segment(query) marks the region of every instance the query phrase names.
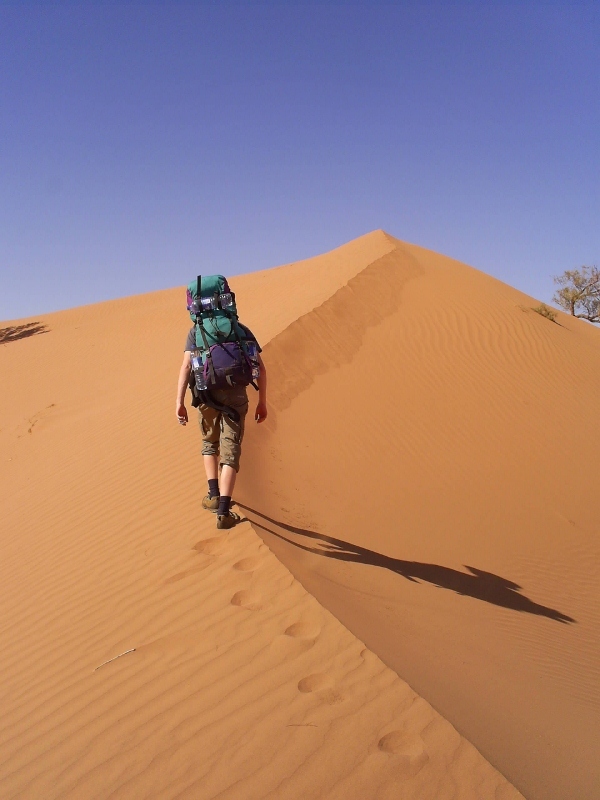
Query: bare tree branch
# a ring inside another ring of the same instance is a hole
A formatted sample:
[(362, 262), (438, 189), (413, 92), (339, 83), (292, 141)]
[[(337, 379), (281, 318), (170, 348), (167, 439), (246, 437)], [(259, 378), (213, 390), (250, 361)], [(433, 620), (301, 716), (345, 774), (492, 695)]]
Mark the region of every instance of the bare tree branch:
[(554, 296), (552, 301), (575, 317), (584, 319), (594, 323), (600, 323), (600, 269), (595, 266), (583, 266), (578, 270), (567, 270), (562, 275), (554, 277), (554, 282), (561, 287)]

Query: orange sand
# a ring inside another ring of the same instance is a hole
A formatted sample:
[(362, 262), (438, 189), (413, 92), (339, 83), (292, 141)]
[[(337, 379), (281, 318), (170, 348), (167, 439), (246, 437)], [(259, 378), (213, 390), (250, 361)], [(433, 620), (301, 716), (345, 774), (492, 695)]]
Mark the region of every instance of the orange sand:
[(600, 330), (561, 314), (556, 325), (531, 311), (534, 300), (462, 264), (375, 232), (319, 258), (232, 279), (243, 319), (263, 342), (270, 383), (270, 417), (261, 427), (249, 423), (237, 495), (250, 519), (228, 534), (214, 530), (214, 517), (198, 508), (204, 488), (196, 426), (178, 427), (174, 415), (175, 383), (188, 324), (181, 288), (36, 317), (48, 331), (0, 346), (0, 484), (2, 488), (0, 797), (4, 798), (240, 798), (496, 798), (520, 797), (499, 770), (529, 798), (593, 798), (598, 784), (598, 535), (595, 466), (599, 449)]

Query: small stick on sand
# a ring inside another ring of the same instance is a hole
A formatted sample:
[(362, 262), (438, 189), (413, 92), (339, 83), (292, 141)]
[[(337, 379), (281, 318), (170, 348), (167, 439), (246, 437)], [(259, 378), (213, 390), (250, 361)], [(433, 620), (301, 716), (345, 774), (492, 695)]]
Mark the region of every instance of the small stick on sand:
[(98, 670), (101, 667), (121, 657), (122, 656), (135, 651), (136, 648), (132, 648), (104, 662), (103, 662), (95, 668), (94, 667), (94, 671)]
[(313, 723), (304, 723), (302, 724), (287, 724), (286, 727), (305, 727), (309, 726), (313, 727), (317, 727), (319, 726)]

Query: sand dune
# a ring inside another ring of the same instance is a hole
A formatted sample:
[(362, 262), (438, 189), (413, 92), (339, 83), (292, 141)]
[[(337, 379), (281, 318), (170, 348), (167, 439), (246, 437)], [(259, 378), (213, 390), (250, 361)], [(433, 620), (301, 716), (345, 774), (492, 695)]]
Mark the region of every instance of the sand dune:
[(598, 711), (597, 527), (593, 460), (600, 437), (594, 401), (599, 389), (600, 331), (561, 315), (557, 326), (531, 311), (531, 299), (464, 265), (374, 232), (322, 257), (232, 279), (244, 320), (264, 344), (271, 385), (271, 416), (262, 427), (249, 426), (238, 496), (250, 520), (225, 536), (214, 529), (214, 518), (197, 507), (204, 490), (196, 426), (177, 427), (173, 412), (176, 375), (188, 325), (181, 288), (13, 322), (0, 350), (0, 475), (2, 491), (0, 796), (8, 798), (497, 798), (521, 797), (502, 773), (528, 797), (594, 797)]
[(266, 345), (274, 407), (266, 439), (251, 430), (245, 453), (257, 468), (244, 473), (237, 493), (256, 529), (305, 587), (468, 737), (528, 798), (596, 797), (600, 783), (597, 730), (600, 719), (599, 553), (597, 454), (600, 449), (600, 330), (561, 313), (556, 324), (534, 312), (537, 301), (463, 264), (390, 238), (395, 248), (371, 262), (324, 303), (295, 321)]

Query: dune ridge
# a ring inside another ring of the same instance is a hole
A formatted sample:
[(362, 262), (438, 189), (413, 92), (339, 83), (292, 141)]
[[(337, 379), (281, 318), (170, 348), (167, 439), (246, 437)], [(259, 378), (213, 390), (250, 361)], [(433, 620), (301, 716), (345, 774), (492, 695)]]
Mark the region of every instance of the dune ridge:
[[(600, 705), (600, 617), (597, 592), (600, 549), (597, 518), (597, 481), (593, 464), (600, 445), (600, 422), (596, 410), (600, 386), (600, 330), (559, 312), (556, 324), (535, 313), (536, 300), (470, 267), (418, 247), (398, 242), (395, 249), (365, 267), (319, 307), (306, 313), (267, 344), (265, 355), (275, 387), (266, 443), (250, 433), (246, 450), (257, 469), (243, 475), (238, 494), (255, 528), (304, 586), (466, 735), (529, 798), (593, 797), (600, 782), (596, 753)], [(383, 298), (370, 326), (361, 321), (372, 306), (370, 291)]]
[[(301, 586), (245, 521), (226, 536), (215, 530), (213, 516), (197, 509), (204, 490), (196, 426), (178, 427), (173, 414), (174, 387), (188, 324), (181, 288), (102, 303), (3, 325), (35, 334), (9, 339), (0, 349), (3, 391), (0, 395), (0, 481), (2, 500), (0, 591), (3, 656), (0, 668), (0, 793), (3, 798), (258, 798), (491, 798), (505, 800), (522, 796), (458, 732)], [(264, 343), (328, 300), (396, 245), (384, 232), (375, 232), (323, 256), (267, 272), (232, 279), (245, 320)], [(247, 451), (243, 467), (249, 474), (258, 468)]]

